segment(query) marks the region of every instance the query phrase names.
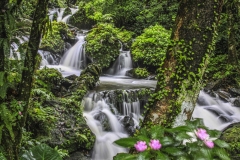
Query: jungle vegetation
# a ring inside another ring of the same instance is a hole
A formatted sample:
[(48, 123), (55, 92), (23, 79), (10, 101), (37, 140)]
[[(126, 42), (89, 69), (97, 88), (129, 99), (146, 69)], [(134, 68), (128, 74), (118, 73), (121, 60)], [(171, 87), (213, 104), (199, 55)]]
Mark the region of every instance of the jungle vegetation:
[[(9, 160), (18, 160), (27, 145), (27, 141), (33, 141), (34, 132), (25, 126), (33, 121), (40, 120), (45, 124), (49, 121), (54, 121), (56, 117), (50, 117), (52, 110), (48, 108), (41, 109), (42, 102), (40, 97), (38, 104), (34, 103), (34, 96), (41, 95), (46, 99), (52, 96), (51, 91), (51, 80), (60, 80), (62, 76), (54, 72), (54, 78), (49, 79), (38, 75), (38, 71), (41, 59), (37, 52), (39, 48), (45, 48), (58, 53), (63, 51), (62, 44), (64, 43), (62, 35), (69, 38), (74, 37), (69, 29), (73, 26), (88, 30), (86, 52), (94, 61), (97, 67), (90, 67), (79, 81), (83, 83), (71, 97), (73, 102), (63, 100), (67, 107), (71, 104), (78, 105), (76, 96), (82, 97), (88, 88), (83, 81), (87, 77), (91, 83), (86, 85), (92, 87), (99, 75), (101, 69), (106, 69), (116, 57), (120, 46), (119, 41), (123, 44), (123, 48), (131, 50), (134, 63), (136, 77), (144, 77), (149, 74), (156, 74), (158, 83), (156, 89), (147, 106), (146, 117), (142, 125), (143, 130), (153, 125), (158, 125), (169, 128), (173, 127), (179, 114), (186, 116), (183, 120), (189, 120), (199, 91), (207, 82), (215, 80), (229, 80), (239, 87), (240, 82), (239, 69), (239, 40), (240, 34), (238, 25), (240, 16), (239, 11), (240, 3), (236, 0), (187, 0), (146, 0), (140, 1), (132, 0), (15, 0), (0, 0), (0, 7), (0, 158), (5, 157)], [(48, 14), (48, 10), (52, 8), (65, 8), (78, 6), (78, 12), (72, 16), (68, 25), (56, 21), (50, 22)], [(14, 41), (20, 46), (18, 52), (22, 59), (16, 59), (17, 55), (11, 53), (11, 45)], [(79, 134), (82, 143), (87, 137), (91, 137), (90, 132)], [(28, 36), (30, 41), (24, 43), (20, 43), (19, 37)], [(50, 130), (51, 126), (44, 126), (46, 133)], [(183, 104), (192, 106), (188, 111)], [(89, 143), (85, 142), (90, 146), (93, 140), (89, 138)], [(80, 118), (79, 122), (84, 123), (84, 118)], [(58, 151), (64, 156), (65, 152), (61, 152), (61, 147)], [(48, 148), (43, 145), (37, 147)]]

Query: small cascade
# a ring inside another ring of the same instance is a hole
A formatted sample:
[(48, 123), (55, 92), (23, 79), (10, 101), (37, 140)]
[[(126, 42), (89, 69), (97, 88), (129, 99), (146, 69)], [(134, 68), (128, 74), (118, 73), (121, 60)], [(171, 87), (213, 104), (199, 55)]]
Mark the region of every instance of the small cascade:
[(75, 69), (84, 69), (86, 67), (87, 59), (86, 61), (85, 50), (85, 46), (84, 48), (85, 40), (84, 41), (85, 36), (83, 35), (79, 35), (78, 37), (77, 35), (78, 41), (78, 42), (67, 51), (63, 56), (60, 61), (60, 63), (61, 65)]
[(65, 9), (67, 8), (61, 8), (57, 9), (57, 22), (60, 22), (63, 18), (62, 19)]
[(38, 50), (38, 53), (41, 55), (42, 59), (40, 66), (52, 65), (56, 65), (57, 63), (56, 59), (58, 58), (54, 57), (54, 55), (53, 55), (48, 51)]
[(28, 37), (24, 36), (20, 36), (22, 37), (16, 37), (14, 38), (18, 39), (18, 43), (14, 42), (11, 43), (10, 54), (9, 58), (12, 59), (14, 59), (21, 60), (21, 56), (19, 52), (18, 51), (19, 46), (23, 43), (27, 41), (28, 41)]
[(56, 8), (52, 8), (54, 9), (50, 9), (48, 14), (49, 16), (50, 21), (53, 21), (53, 17), (55, 13), (58, 13), (58, 9)]
[(112, 67), (107, 71), (107, 74), (114, 75), (125, 76), (126, 72), (127, 71), (131, 69), (132, 69), (132, 60), (131, 56), (130, 51), (121, 51), (120, 49), (120, 54), (118, 58), (114, 63)]
[(63, 16), (66, 9), (67, 8), (56, 8), (50, 9), (48, 15), (49, 13), (49, 18), (52, 22), (54, 17), (54, 16), (57, 12), (57, 22), (63, 22), (68, 23), (69, 20), (71, 16), (77, 12), (78, 11), (78, 7), (74, 8), (68, 8), (71, 10), (71, 14), (69, 14), (64, 17)]
[(239, 122), (240, 120), (240, 109), (237, 107), (233, 106), (230, 102), (225, 102), (218, 98), (220, 97), (213, 97), (203, 91), (201, 91), (198, 98), (197, 104), (193, 113), (193, 118), (202, 118), (206, 126), (212, 129), (222, 130), (232, 123)]
[(83, 104), (85, 108), (84, 115), (86, 119), (88, 125), (92, 131), (96, 136), (96, 140), (93, 151), (92, 158), (95, 160), (112, 160), (112, 157), (119, 153), (127, 152), (128, 150), (112, 143), (121, 138), (127, 137), (134, 132), (136, 127), (138, 127), (140, 118), (142, 118), (140, 114), (140, 109), (144, 104), (140, 102), (139, 97), (138, 99), (137, 93), (142, 89), (135, 89), (133, 90), (115, 90), (98, 92), (93, 92), (86, 96), (83, 101)]

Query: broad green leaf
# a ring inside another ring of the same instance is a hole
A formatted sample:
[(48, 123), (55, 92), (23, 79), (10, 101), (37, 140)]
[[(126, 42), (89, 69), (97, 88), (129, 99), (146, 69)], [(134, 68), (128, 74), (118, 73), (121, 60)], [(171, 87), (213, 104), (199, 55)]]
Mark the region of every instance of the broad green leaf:
[(209, 148), (201, 148), (199, 151), (199, 152), (202, 156), (203, 157), (207, 159), (212, 159), (211, 155), (210, 150)]
[(3, 160), (7, 160), (5, 156), (1, 153), (0, 154), (0, 159)]
[(112, 158), (115, 160), (135, 160), (137, 157), (137, 155), (132, 155), (128, 153), (119, 153), (114, 157)]
[(139, 153), (136, 159), (137, 160), (149, 160), (151, 155), (149, 152), (150, 151), (146, 151)]
[(218, 156), (221, 160), (230, 160), (230, 159), (227, 153), (224, 149), (218, 148), (214, 148), (213, 150), (214, 154)]
[(183, 151), (175, 147), (169, 147), (161, 149), (163, 151), (173, 156), (180, 156), (185, 154)]
[(218, 139), (214, 141), (215, 144), (221, 148), (229, 148), (230, 147), (229, 144), (224, 141)]
[(57, 151), (45, 144), (41, 144), (39, 145), (38, 145), (34, 147), (30, 150), (24, 153), (20, 158), (20, 160), (62, 160), (62, 159)]
[(159, 160), (169, 160), (169, 157), (163, 153), (161, 152), (157, 152), (157, 156), (156, 159)]
[(183, 141), (183, 140), (191, 138), (191, 136), (190, 136), (185, 132), (181, 132), (177, 134), (175, 138), (177, 141)]
[(163, 145), (161, 146), (165, 146), (170, 145), (174, 143), (173, 139), (169, 137), (164, 137), (160, 139), (160, 143)]
[(137, 139), (135, 138), (122, 138), (113, 142), (114, 143), (120, 146), (125, 147), (133, 147), (134, 145), (137, 141)]

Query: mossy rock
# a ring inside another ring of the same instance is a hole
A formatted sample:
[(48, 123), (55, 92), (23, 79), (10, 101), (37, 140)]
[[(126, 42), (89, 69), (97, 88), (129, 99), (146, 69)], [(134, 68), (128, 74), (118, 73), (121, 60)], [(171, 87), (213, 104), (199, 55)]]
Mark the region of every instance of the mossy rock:
[(239, 160), (240, 158), (240, 135), (239, 137), (240, 129), (240, 123), (237, 123), (230, 125), (230, 127), (229, 127), (223, 131), (222, 135), (220, 139), (224, 140), (226, 142), (230, 145), (230, 156), (232, 160)]
[(133, 69), (128, 71), (127, 74), (128, 76), (139, 79), (143, 79), (148, 77), (150, 73), (148, 72), (146, 68), (135, 68)]

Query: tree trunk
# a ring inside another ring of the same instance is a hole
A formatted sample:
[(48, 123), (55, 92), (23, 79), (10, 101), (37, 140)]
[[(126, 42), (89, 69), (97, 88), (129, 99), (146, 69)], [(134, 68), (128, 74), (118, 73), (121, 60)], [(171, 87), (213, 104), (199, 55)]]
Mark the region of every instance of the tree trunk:
[[(26, 55), (24, 61), (24, 68), (25, 68), (22, 74), (22, 81), (20, 85), (19, 94), (20, 94), (19, 99), (22, 103), (23, 110), (22, 113), (22, 118), (18, 121), (16, 121), (16, 123), (13, 127), (12, 129), (14, 133), (14, 139), (12, 138), (13, 136), (8, 131), (8, 129), (4, 128), (3, 127), (2, 140), (2, 145), (4, 152), (4, 153), (7, 157), (8, 160), (18, 160), (19, 158), (19, 149), (21, 144), (22, 134), (22, 127), (24, 127), (26, 119), (28, 108), (28, 106), (33, 79), (33, 75), (36, 69), (37, 65), (36, 66), (37, 60), (37, 54), (41, 38), (42, 33), (44, 29), (46, 23), (46, 19), (48, 8), (48, 4), (49, 0), (39, 0), (37, 4), (33, 21), (31, 29), (29, 41), (27, 50)], [(19, 0), (16, 2), (20, 2)]]
[[(3, 44), (9, 41), (8, 36), (7, 38), (7, 33), (5, 25), (5, 14), (7, 10), (7, 8), (8, 0), (1, 0), (0, 3), (0, 72), (4, 72), (5, 66), (4, 68), (5, 60), (5, 56), (6, 52), (4, 48), (4, 45)], [(9, 51), (10, 53), (10, 50)]]
[(229, 0), (226, 5), (227, 9), (228, 19), (229, 37), (228, 38), (228, 60), (229, 64), (232, 64), (236, 66), (239, 71), (238, 61), (237, 46), (238, 42), (237, 37), (238, 28), (239, 30), (237, 23), (239, 22), (238, 13), (238, 5), (234, 3), (234, 0)]
[(154, 93), (147, 106), (148, 108), (145, 118), (143, 122), (143, 126), (154, 124), (159, 124), (163, 126), (168, 127), (183, 125), (185, 120), (189, 120), (191, 118), (199, 92), (201, 88), (201, 80), (206, 67), (209, 55), (211, 54), (214, 48), (214, 40), (216, 23), (222, 8), (222, 0), (215, 2), (212, 0), (182, 0), (180, 3), (176, 19), (176, 24), (171, 37), (172, 43), (169, 45), (164, 62), (159, 70), (158, 77), (158, 82)]

